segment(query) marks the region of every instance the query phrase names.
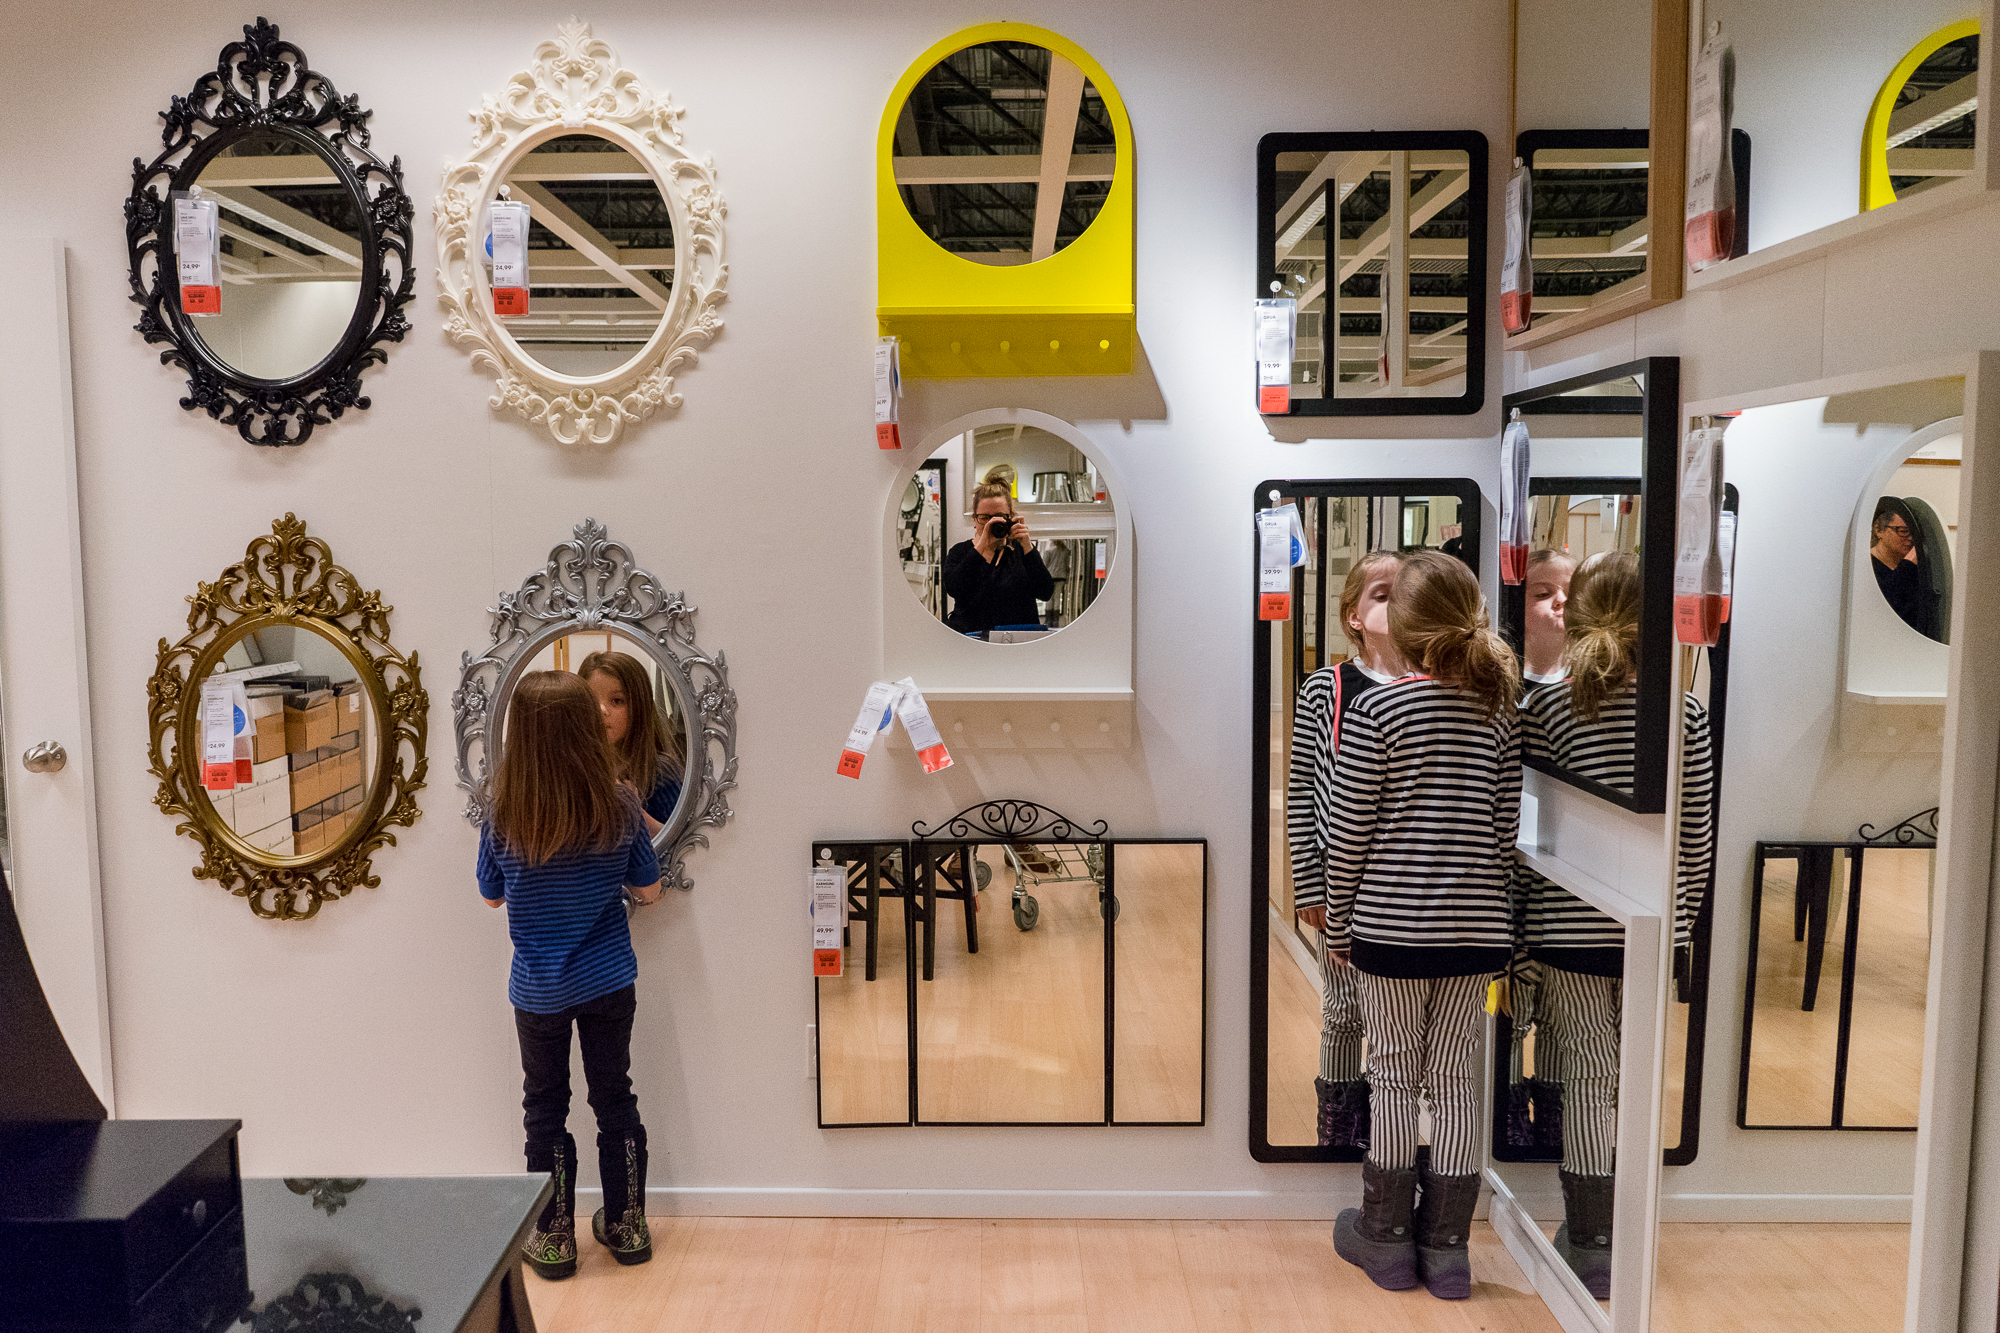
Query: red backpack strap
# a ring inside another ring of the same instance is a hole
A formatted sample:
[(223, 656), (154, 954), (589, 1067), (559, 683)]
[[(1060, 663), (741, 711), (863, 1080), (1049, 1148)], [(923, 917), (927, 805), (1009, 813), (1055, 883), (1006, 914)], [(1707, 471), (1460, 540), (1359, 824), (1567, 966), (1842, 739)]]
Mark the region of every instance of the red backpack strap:
[(1332, 714), (1328, 749), (1330, 754), (1337, 753), (1343, 709), (1342, 704), (1343, 685), (1341, 666), (1336, 666), (1333, 671)]

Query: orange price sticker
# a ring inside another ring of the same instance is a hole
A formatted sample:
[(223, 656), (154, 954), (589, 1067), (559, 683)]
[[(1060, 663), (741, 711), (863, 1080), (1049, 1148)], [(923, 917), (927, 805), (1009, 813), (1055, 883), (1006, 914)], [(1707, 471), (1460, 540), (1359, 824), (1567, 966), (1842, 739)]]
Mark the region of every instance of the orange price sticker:
[(839, 977), (843, 975), (843, 952), (839, 949), (815, 949), (813, 953), (814, 959), (814, 976), (819, 977)]
[(218, 286), (182, 285), (181, 290), (182, 312), (189, 314), (219, 314), (221, 310), (221, 292)]
[(837, 773), (841, 776), (858, 779), (860, 775), (865, 755), (850, 749), (843, 751), (837, 766)]
[(1266, 593), (1259, 596), (1259, 619), (1264, 620), (1284, 620), (1290, 618), (1291, 611), (1290, 607), (1291, 597), (1290, 593)]

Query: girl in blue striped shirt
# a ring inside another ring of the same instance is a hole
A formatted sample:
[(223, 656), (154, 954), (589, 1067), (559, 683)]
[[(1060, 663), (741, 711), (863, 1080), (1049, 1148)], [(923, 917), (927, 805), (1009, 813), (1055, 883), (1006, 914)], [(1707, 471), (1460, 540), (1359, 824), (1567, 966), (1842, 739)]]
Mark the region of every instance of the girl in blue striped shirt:
[(565, 1278), (577, 1271), (574, 1213), (576, 1142), (566, 1129), (570, 1102), (570, 1029), (577, 1028), (590, 1103), (598, 1124), (598, 1150), (605, 1204), (593, 1219), (593, 1234), (622, 1265), (646, 1262), (652, 1254), (644, 1207), (647, 1139), (628, 1072), (637, 967), (626, 920), (625, 897), (647, 904), (658, 900), (660, 871), (637, 796), (620, 785), (597, 701), (580, 676), (548, 670), (525, 675), (513, 692), (490, 818), (482, 833), (476, 873), (488, 906), (506, 906), (514, 953), (509, 984), (523, 1064), (527, 1168), (552, 1173), (556, 1191), (523, 1249), (530, 1266), (545, 1279)]

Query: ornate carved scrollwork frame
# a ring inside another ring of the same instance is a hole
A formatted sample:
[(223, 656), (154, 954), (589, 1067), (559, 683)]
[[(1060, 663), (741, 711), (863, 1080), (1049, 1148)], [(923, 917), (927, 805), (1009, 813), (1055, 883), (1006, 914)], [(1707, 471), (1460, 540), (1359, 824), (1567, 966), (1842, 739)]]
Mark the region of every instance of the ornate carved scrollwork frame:
[(654, 837), (664, 883), (686, 891), (694, 886), (684, 864), (691, 848), (709, 844), (705, 828), (720, 828), (732, 816), (727, 794), (737, 785), (736, 702), (723, 653), (706, 654), (697, 643), (692, 620), (698, 609), (636, 564), (627, 546), (610, 540), (604, 526), (590, 518), (575, 527), (573, 540), (553, 547), (546, 565), (493, 607), (493, 642), (482, 654), (463, 653), (461, 683), (453, 694), (459, 785), (469, 793), (466, 818), (483, 825), (490, 808), (490, 780), (498, 760), (497, 732), (516, 684), (542, 648), (571, 633), (617, 631), (641, 643), (674, 690), (679, 711), (687, 721), (687, 764), (679, 807)]
[[(176, 830), (193, 838), (203, 851), (193, 876), (213, 880), (245, 899), (259, 917), (291, 920), (312, 918), (326, 901), (345, 896), (356, 886), (377, 887), (370, 860), (377, 848), (395, 843), (392, 826), (411, 826), (420, 815), (414, 794), (426, 785), (428, 696), (421, 684), (417, 653), (403, 654), (389, 642), (390, 607), (336, 563), (326, 542), (306, 536), (306, 525), (288, 512), (214, 583), (200, 583), (189, 600), (188, 633), (177, 644), (160, 639), (156, 669), (148, 683), (150, 771), (161, 783), (154, 802), (167, 814), (183, 817)], [(308, 856), (282, 856), (254, 849), (219, 817), (202, 787), (199, 730), (200, 682), (220, 667), (227, 648), (262, 627), (291, 625), (326, 636), (355, 668), (380, 729), (363, 814), (332, 847)]]
[[(536, 48), (530, 69), (515, 74), (500, 97), (487, 97), (472, 117), (476, 125), (470, 157), (446, 168), (435, 212), (440, 296), (451, 341), (470, 349), (474, 368), (497, 377), (491, 408), (509, 410), (568, 444), (608, 445), (617, 441), (628, 427), (684, 401), (674, 378), (723, 327), (716, 310), (726, 298), (727, 276), (721, 222), (727, 209), (716, 187), (713, 157), (696, 158), (686, 145), (680, 123), (685, 112), (668, 95), (651, 93), (587, 24), (572, 19)], [(483, 263), (486, 212), (515, 162), (541, 142), (572, 132), (597, 134), (625, 149), (648, 167), (673, 217), (675, 260), (671, 298), (653, 335), (636, 358), (607, 373), (590, 377), (558, 375), (528, 355), (493, 313), (490, 288)]]
[[(164, 113), (163, 151), (149, 166), (134, 158), (132, 191), (125, 206), (132, 298), (144, 310), (136, 329), (147, 343), (165, 343), (160, 361), (183, 369), (190, 378), (183, 409), (202, 410), (255, 445), (300, 445), (319, 426), (371, 405), (360, 386), (361, 371), (388, 358), (381, 344), (401, 341), (410, 326), (402, 311), (412, 296), (414, 273), (410, 263), (412, 203), (404, 190), (399, 158), (385, 164), (369, 147), (368, 112), (352, 94), (343, 98), (324, 75), (310, 68), (300, 48), (280, 39), (278, 28), (261, 18), (243, 28), (244, 40), (223, 47), (215, 70), (201, 75), (186, 98), (175, 96)], [(266, 380), (244, 375), (212, 352), (180, 307), (178, 275), (172, 249), (169, 193), (192, 187), (207, 164), (225, 148), (254, 132), (270, 133), (308, 149), (331, 166), (338, 182), (353, 198), (364, 228), (360, 296), (342, 340), (315, 366), (287, 380)]]
[(928, 827), (921, 821), (913, 821), (912, 832), (919, 841), (962, 841), (981, 837), (1017, 841), (1042, 840), (1064, 842), (1098, 842), (1109, 836), (1108, 824), (1102, 820), (1086, 825), (1031, 801), (1002, 798), (970, 806), (948, 820)]

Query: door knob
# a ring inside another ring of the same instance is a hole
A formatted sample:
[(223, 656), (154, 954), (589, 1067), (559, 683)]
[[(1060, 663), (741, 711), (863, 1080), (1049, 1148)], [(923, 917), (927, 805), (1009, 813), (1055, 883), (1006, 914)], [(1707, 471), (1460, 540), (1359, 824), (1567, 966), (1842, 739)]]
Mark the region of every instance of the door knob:
[(65, 766), (67, 758), (66, 752), (60, 743), (52, 741), (43, 741), (29, 748), (23, 755), (23, 764), (29, 771), (39, 773), (53, 773), (61, 771)]

